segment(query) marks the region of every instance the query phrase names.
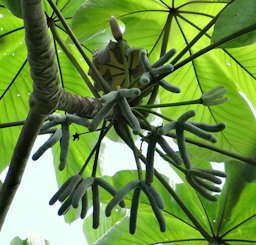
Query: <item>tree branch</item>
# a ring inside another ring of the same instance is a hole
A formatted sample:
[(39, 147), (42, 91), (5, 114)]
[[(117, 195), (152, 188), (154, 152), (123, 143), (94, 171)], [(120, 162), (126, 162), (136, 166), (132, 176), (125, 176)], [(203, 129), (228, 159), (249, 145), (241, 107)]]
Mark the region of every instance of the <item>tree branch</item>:
[(60, 96), (57, 108), (58, 110), (62, 110), (66, 112), (71, 114), (75, 114), (81, 117), (92, 118), (93, 118), (98, 111), (99, 111), (102, 106), (98, 99), (88, 98), (90, 97), (84, 97), (74, 94), (68, 92), (63, 89), (60, 89)]
[(24, 21), (26, 33), (26, 41), (28, 49), (28, 58), (31, 68), (31, 76), (34, 82), (33, 87), (34, 89), (30, 101), (30, 111), (21, 132), (13, 154), (8, 172), (0, 192), (0, 229), (1, 229), (10, 206), (21, 181), (31, 150), (42, 124), (47, 117), (49, 113), (55, 109), (58, 101), (59, 90), (57, 69), (54, 65), (54, 56), (52, 51), (49, 47), (51, 42), (47, 32), (46, 22), (42, 6), (40, 0), (21, 0), (22, 5)]
[(31, 69), (31, 76), (33, 80), (33, 91), (31, 99), (32, 104), (40, 110), (44, 108), (39, 108), (40, 104), (44, 106), (45, 114), (49, 114), (52, 110), (56, 108), (58, 102), (60, 91), (59, 92), (60, 86), (58, 74), (58, 68), (54, 58), (55, 56), (53, 50), (51, 46), (51, 40), (48, 34), (48, 29), (44, 12), (43, 7), (40, 0), (22, 0), (22, 6), (26, 38), (26, 42), (28, 51), (28, 59)]
[(28, 159), (33, 145), (36, 138), (43, 122), (45, 120), (46, 116), (38, 113), (33, 110), (31, 110), (23, 127), (17, 143), (13, 154), (8, 172), (0, 192), (0, 231), (2, 227), (6, 216), (13, 199), (18, 188), (20, 184), (26, 165)]

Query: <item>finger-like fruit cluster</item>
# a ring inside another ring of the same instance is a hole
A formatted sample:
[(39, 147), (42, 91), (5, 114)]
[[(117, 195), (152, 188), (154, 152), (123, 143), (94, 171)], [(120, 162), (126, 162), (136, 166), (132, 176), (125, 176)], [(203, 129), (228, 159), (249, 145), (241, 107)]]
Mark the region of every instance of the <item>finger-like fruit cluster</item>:
[[(87, 127), (89, 126), (89, 122), (86, 118), (82, 118), (74, 115), (52, 114), (48, 117), (48, 121), (45, 122), (42, 127), (39, 134), (52, 134), (50, 138), (33, 154), (32, 159), (35, 160), (39, 159), (45, 152), (46, 150), (50, 148), (58, 142), (60, 141), (60, 161), (59, 170), (63, 170), (66, 166), (69, 147), (70, 136), (69, 127), (71, 123), (74, 123)], [(61, 129), (55, 127), (59, 124), (61, 125)]]
[(157, 129), (158, 134), (165, 135), (172, 130), (176, 130), (176, 134), (177, 142), (180, 154), (181, 157), (186, 168), (189, 169), (192, 167), (192, 163), (189, 156), (186, 146), (185, 142), (186, 142), (185, 138), (184, 131), (187, 131), (201, 138), (209, 141), (213, 143), (217, 143), (217, 138), (209, 132), (218, 132), (222, 131), (225, 127), (225, 123), (209, 124), (205, 123), (187, 122), (190, 118), (195, 116), (195, 112), (194, 110), (190, 110), (179, 117), (177, 121), (173, 121), (169, 123), (164, 126)]
[(183, 159), (174, 151), (165, 139), (160, 129), (162, 128), (157, 128), (156, 130), (150, 133), (149, 134), (146, 138), (146, 139), (148, 143), (146, 159), (146, 174), (145, 179), (148, 184), (152, 184), (153, 183), (154, 175), (154, 161), (157, 144), (160, 145), (160, 146), (167, 156), (177, 165), (179, 165), (183, 163)]
[(128, 183), (121, 189), (120, 189), (109, 203), (106, 208), (105, 213), (107, 217), (111, 215), (112, 211), (117, 204), (122, 200), (123, 200), (126, 195), (131, 191), (133, 191), (131, 209), (130, 215), (129, 230), (132, 235), (136, 232), (137, 222), (138, 211), (141, 191), (144, 192), (149, 201), (150, 204), (155, 215), (160, 227), (160, 229), (163, 233), (166, 229), (166, 222), (162, 214), (161, 210), (164, 209), (164, 202), (161, 196), (155, 188), (153, 184), (148, 184), (143, 180), (136, 180)]
[[(186, 169), (185, 171), (187, 180), (190, 185), (198, 192), (207, 199), (211, 201), (216, 201), (216, 197), (211, 194), (211, 192), (219, 192), (222, 190), (215, 184), (221, 184), (222, 180), (217, 177), (226, 177), (226, 174), (220, 171), (214, 170), (200, 169), (196, 169), (191, 165), (193, 165), (186, 147), (186, 144), (184, 132), (185, 130), (196, 135), (201, 138), (209, 141), (213, 143), (217, 141), (216, 137), (207, 132), (217, 132), (221, 131), (225, 128), (225, 124), (221, 123), (215, 124), (215, 125), (203, 123), (189, 122), (188, 121), (191, 117), (195, 116), (195, 112), (191, 110), (185, 113), (179, 117), (177, 121), (172, 121), (165, 125), (157, 128), (153, 131), (145, 138), (148, 143), (147, 155), (146, 160), (146, 175), (145, 180), (147, 184), (152, 184), (154, 177), (154, 156), (156, 149), (157, 144), (159, 144), (168, 157), (177, 165), (179, 165), (183, 163)], [(176, 134), (179, 151), (180, 156), (172, 149), (166, 141), (163, 136), (168, 134), (172, 130), (176, 130)]]
[(189, 184), (199, 193), (204, 197), (210, 201), (217, 201), (217, 198), (211, 193), (217, 193), (222, 192), (220, 188), (216, 186), (222, 183), (222, 181), (219, 177), (225, 178), (226, 176), (227, 175), (223, 172), (218, 170), (210, 169), (206, 169), (192, 168), (187, 170), (187, 173), (186, 178)]
[(212, 106), (222, 104), (228, 101), (228, 98), (223, 96), (227, 93), (227, 90), (222, 86), (218, 86), (214, 88), (207, 92), (202, 94), (201, 99), (202, 104), (206, 106)]
[(195, 116), (195, 112), (191, 110), (185, 113), (175, 122), (171, 122), (158, 130), (164, 134), (169, 133), (167, 132), (175, 128), (176, 132), (177, 142), (180, 154), (180, 155), (187, 170), (186, 173), (186, 178), (189, 184), (199, 193), (207, 199), (211, 201), (216, 201), (216, 197), (211, 194), (213, 192), (219, 192), (222, 190), (218, 187), (216, 187), (216, 184), (221, 184), (222, 180), (217, 177), (226, 177), (226, 174), (220, 171), (216, 170), (198, 169), (194, 168), (187, 149), (185, 142), (185, 137), (184, 132), (185, 130), (201, 138), (209, 141), (216, 144), (217, 138), (208, 132), (217, 132), (222, 131), (225, 127), (225, 123), (211, 124), (191, 122), (187, 122), (191, 117)]
[(130, 106), (127, 99), (129, 98), (133, 98), (139, 96), (141, 93), (140, 89), (136, 88), (124, 89), (120, 88), (115, 91), (112, 91), (102, 96), (100, 100), (103, 104), (103, 106), (99, 112), (96, 115), (92, 121), (89, 126), (89, 129), (92, 131), (96, 130), (96, 129), (101, 122), (103, 120), (108, 117), (108, 116), (116, 105), (118, 105), (123, 116), (132, 129), (134, 134), (139, 134), (140, 130), (140, 124), (138, 120), (135, 115), (134, 115)]
[(130, 218), (130, 222), (129, 229), (131, 234), (135, 234), (137, 223), (137, 218), (141, 191), (143, 191), (147, 197), (154, 213), (157, 219), (162, 232), (166, 231), (166, 223), (161, 211), (164, 207), (164, 202), (161, 196), (156, 189), (153, 184), (148, 184), (143, 180), (135, 180), (128, 183), (121, 189), (118, 191), (106, 181), (102, 178), (88, 177), (84, 179), (79, 175), (74, 175), (65, 181), (58, 191), (54, 195), (49, 202), (50, 206), (59, 201), (63, 203), (58, 211), (59, 216), (65, 214), (71, 207), (78, 208), (81, 202), (81, 210), (80, 217), (85, 219), (88, 209), (88, 189), (91, 188), (92, 194), (93, 220), (92, 226), (94, 229), (98, 228), (100, 221), (100, 202), (99, 187), (110, 193), (113, 197), (106, 207), (105, 213), (108, 218), (117, 204), (121, 207), (125, 207), (124, 198), (129, 192), (133, 190)]
[[(100, 214), (100, 205), (99, 186), (108, 192), (113, 196), (117, 194), (117, 190), (106, 181), (104, 179), (98, 178), (93, 177), (83, 178), (79, 175), (74, 175), (65, 181), (64, 183), (60, 188), (54, 195), (49, 202), (50, 205), (52, 205), (57, 201), (63, 202), (58, 212), (59, 216), (65, 214), (71, 207), (75, 208), (79, 208), (79, 203), (81, 203), (81, 211), (80, 216), (82, 219), (85, 218), (88, 210), (88, 190), (90, 187), (92, 191), (93, 207), (93, 227), (94, 229), (98, 228), (99, 224)], [(120, 200), (119, 204), (121, 207), (125, 207), (125, 204), (123, 200)]]
[[(145, 50), (141, 50), (139, 54), (140, 60), (143, 65), (145, 72), (141, 75), (140, 80), (140, 82), (143, 86), (152, 82), (159, 76), (165, 74), (170, 74), (173, 70), (174, 68), (172, 64), (163, 65), (169, 60), (169, 59), (175, 55), (176, 51), (175, 49), (172, 49), (165, 54), (157, 61), (151, 65), (148, 56), (147, 52)], [(172, 84), (162, 79), (158, 81), (158, 84), (165, 89), (173, 93), (180, 93), (180, 89)]]

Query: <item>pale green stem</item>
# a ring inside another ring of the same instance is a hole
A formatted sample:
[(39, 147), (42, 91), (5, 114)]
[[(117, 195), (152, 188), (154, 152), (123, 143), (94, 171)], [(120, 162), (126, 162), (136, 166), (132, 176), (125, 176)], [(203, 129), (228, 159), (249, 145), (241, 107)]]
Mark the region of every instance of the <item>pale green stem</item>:
[(128, 137), (129, 143), (130, 146), (133, 152), (136, 164), (138, 175), (138, 179), (141, 180), (143, 179), (142, 174), (142, 170), (140, 162), (140, 158), (139, 157), (140, 153), (136, 146), (135, 145), (133, 138), (127, 124), (126, 125), (126, 132)]
[(126, 88), (129, 87), (130, 83), (130, 79), (129, 68), (127, 60), (126, 52), (125, 51), (124, 40), (122, 39), (121, 38), (118, 42), (120, 49), (122, 57), (125, 73), (125, 86)]
[(165, 24), (163, 37), (161, 49), (160, 56), (161, 57), (166, 53), (169, 41), (171, 28), (172, 18), (173, 20), (173, 14), (171, 13), (170, 12), (167, 18), (166, 24)]
[(135, 110), (142, 111), (148, 113), (145, 115), (152, 114), (153, 114), (165, 120), (170, 121), (174, 121), (168, 117), (167, 117), (162, 114), (147, 108), (135, 107), (132, 108)]
[[(167, 18), (166, 23), (164, 27), (163, 39), (162, 42), (160, 56), (159, 58), (163, 56), (166, 53), (170, 36), (171, 26), (172, 21), (173, 17), (173, 14), (171, 13), (170, 12)], [(154, 83), (154, 85), (153, 90), (149, 99), (147, 103), (148, 105), (154, 104), (155, 101), (157, 97), (159, 89), (159, 85), (156, 83)]]
[(201, 99), (197, 99), (195, 100), (179, 102), (170, 103), (160, 104), (155, 104), (149, 105), (151, 104), (141, 105), (135, 108), (141, 109), (139, 108), (150, 108), (148, 109), (156, 108), (160, 108), (169, 107), (180, 106), (196, 104), (202, 104), (202, 103)]
[(178, 204), (182, 210), (187, 216), (189, 218), (196, 228), (202, 235), (207, 241), (209, 241), (211, 240), (211, 236), (210, 235), (199, 222), (197, 217), (195, 217), (193, 213), (187, 208), (185, 204), (182, 200), (171, 187), (169, 184), (160, 173), (156, 170), (154, 172), (157, 178), (170, 194), (173, 198)]

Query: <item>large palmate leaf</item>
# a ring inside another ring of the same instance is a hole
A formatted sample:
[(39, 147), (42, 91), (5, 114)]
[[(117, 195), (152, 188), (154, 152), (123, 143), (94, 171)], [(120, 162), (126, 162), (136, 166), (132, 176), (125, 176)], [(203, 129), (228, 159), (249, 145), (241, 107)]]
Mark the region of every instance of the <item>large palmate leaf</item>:
[[(214, 203), (205, 200), (190, 187), (184, 183), (176, 185), (175, 191), (183, 202), (189, 209), (198, 222), (199, 222), (212, 240), (212, 244), (228, 244), (232, 245), (241, 244), (247, 244), (256, 242), (256, 237), (254, 232), (256, 221), (256, 208), (253, 201), (254, 196), (253, 191), (255, 188), (255, 183), (248, 183), (243, 178), (243, 171), (246, 166), (236, 161), (226, 162), (226, 170), (228, 177), (223, 188), (222, 194), (218, 196), (218, 201)], [(165, 205), (163, 213), (166, 219), (168, 228), (165, 233), (160, 232), (158, 228), (159, 227), (153, 214), (146, 198), (142, 197), (140, 207), (137, 230), (135, 235), (128, 234), (129, 220), (129, 216), (119, 218), (117, 223), (111, 227), (109, 225), (112, 219), (101, 217), (103, 223), (102, 228), (106, 222), (106, 233), (93, 232), (88, 230), (91, 225), (91, 216), (86, 220), (84, 230), (90, 239), (89, 244), (121, 244), (132, 244), (159, 244), (163, 243), (168, 244), (206, 244), (207, 241), (202, 236), (188, 217), (160, 183), (155, 182), (155, 186), (164, 199)], [(122, 171), (115, 174), (113, 178), (105, 177), (106, 180), (111, 181), (114, 186), (120, 188), (129, 181), (136, 178), (136, 173), (133, 171)], [(129, 194), (126, 199), (127, 208), (129, 208), (131, 195)], [(104, 193), (101, 194), (101, 200), (104, 200)], [(206, 163), (199, 165), (206, 168)], [(114, 217), (121, 212), (117, 210)], [(104, 212), (104, 208), (100, 212)]]
[[(220, 16), (215, 26), (215, 30), (212, 37), (212, 41), (214, 42), (229, 35), (233, 33), (256, 23), (255, 13), (256, 9), (256, 5), (254, 1), (246, 0), (237, 0), (229, 6)], [(256, 34), (255, 30), (225, 44), (221, 45), (222, 48), (231, 48), (240, 47), (255, 43), (256, 39)]]
[(158, 230), (158, 225), (152, 212), (146, 212), (141, 210), (140, 213), (141, 217), (138, 224), (138, 230), (135, 235), (130, 235), (127, 231), (129, 224), (129, 218), (127, 217), (123, 218), (120, 222), (113, 226), (111, 230), (101, 238), (92, 244), (103, 245), (109, 245), (111, 244), (116, 245), (121, 243), (124, 244), (137, 244), (141, 245), (148, 244), (162, 244), (160, 243), (169, 244), (188, 244), (201, 245), (205, 244), (205, 240), (202, 237), (199, 232), (194, 229), (193, 227), (187, 226), (178, 220), (170, 216), (165, 219), (169, 225), (167, 230), (164, 234)]
[[(256, 56), (254, 50), (256, 45), (251, 45), (244, 48), (234, 49), (216, 49), (209, 52), (188, 63), (181, 63), (187, 58), (211, 43), (211, 35), (214, 28), (210, 28), (204, 36), (193, 46), (187, 52), (180, 61), (175, 60), (177, 69), (166, 79), (182, 89), (182, 93), (173, 95), (165, 91), (160, 91), (160, 102), (167, 103), (200, 98), (203, 93), (218, 85), (223, 85), (228, 91), (227, 95), (229, 99), (228, 103), (217, 107), (193, 106), (188, 106), (161, 109), (163, 113), (174, 119), (178, 118), (185, 110), (195, 109), (197, 114), (194, 120), (214, 123), (222, 121), (227, 124), (227, 128), (217, 135), (219, 140), (216, 146), (247, 156), (253, 156), (256, 149), (255, 140), (255, 134), (250, 133), (256, 129), (255, 118), (245, 98), (249, 100), (252, 105), (256, 106), (255, 94)], [(115, 0), (101, 1), (86, 1), (73, 18), (73, 27), (81, 42), (92, 50), (103, 46), (108, 42), (105, 38), (108, 31), (108, 22), (111, 14), (124, 23), (125, 29), (124, 37), (131, 47), (148, 49), (152, 62), (158, 58), (162, 45), (166, 41), (165, 28), (169, 30), (167, 49), (176, 48), (180, 53), (194, 38), (226, 5), (228, 1), (158, 1), (119, 1)], [(212, 160), (223, 160), (224, 158), (208, 151), (199, 150), (192, 148), (194, 153), (203, 157), (207, 157)]]
[(12, 12), (16, 17), (21, 18), (22, 18), (21, 3), (21, 1), (20, 0), (16, 1), (4, 0), (0, 0), (0, 4), (2, 4)]

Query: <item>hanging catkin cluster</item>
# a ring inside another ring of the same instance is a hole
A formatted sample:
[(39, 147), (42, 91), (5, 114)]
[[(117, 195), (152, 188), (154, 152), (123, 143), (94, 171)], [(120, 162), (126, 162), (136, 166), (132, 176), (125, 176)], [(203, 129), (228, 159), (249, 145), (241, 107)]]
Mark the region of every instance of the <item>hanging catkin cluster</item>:
[[(155, 152), (159, 153), (165, 160), (182, 170), (186, 177), (187, 181), (197, 192), (210, 201), (216, 201), (215, 193), (221, 192), (221, 188), (216, 186), (222, 183), (221, 178), (226, 177), (225, 173), (211, 169), (194, 168), (186, 144), (186, 132), (212, 143), (217, 143), (217, 138), (212, 134), (224, 130), (226, 124), (220, 123), (212, 124), (190, 121), (197, 113), (193, 110), (186, 111), (177, 120), (169, 119), (164, 124), (157, 127), (153, 126), (148, 118), (149, 114), (160, 115), (151, 109), (145, 111), (144, 105), (150, 107), (156, 98), (155, 89), (159, 87), (169, 93), (181, 93), (180, 88), (159, 77), (172, 73), (174, 68), (172, 64), (166, 64), (176, 53), (176, 49), (172, 49), (151, 65), (147, 52), (142, 49), (130, 49), (122, 37), (121, 31), (117, 28), (115, 19), (111, 18), (111, 27), (117, 42), (111, 42), (104, 50), (98, 51), (94, 56), (93, 61), (95, 65), (109, 84), (112, 90), (106, 92), (96, 83), (96, 88), (104, 93), (98, 101), (103, 105), (92, 119), (84, 118), (73, 115), (51, 114), (39, 133), (44, 134), (50, 133), (52, 135), (37, 151), (33, 156), (34, 160), (38, 159), (47, 149), (60, 141), (60, 162), (59, 169), (64, 170), (68, 163), (68, 153), (70, 141), (70, 135), (69, 128), (71, 124), (77, 124), (86, 127), (89, 132), (100, 131), (99, 139), (80, 172), (66, 180), (50, 201), (51, 206), (58, 200), (63, 203), (59, 210), (58, 214), (63, 216), (71, 207), (76, 208), (81, 207), (80, 217), (85, 219), (88, 208), (88, 193), (91, 189), (92, 195), (93, 219), (93, 228), (98, 228), (100, 221), (100, 198), (99, 187), (110, 193), (112, 197), (105, 209), (106, 216), (110, 216), (116, 205), (125, 206), (124, 200), (129, 192), (133, 192), (131, 201), (130, 220), (129, 230), (132, 235), (136, 232), (137, 220), (141, 191), (145, 194), (163, 233), (166, 229), (166, 222), (162, 213), (165, 205), (162, 197), (154, 185), (155, 173)], [(101, 141), (109, 133), (110, 128), (114, 128), (116, 132), (132, 151), (137, 165), (138, 179), (132, 180), (118, 190), (101, 177), (96, 177), (96, 172)], [(227, 92), (221, 85), (201, 95), (197, 102), (204, 106), (213, 106), (226, 102), (227, 98), (223, 96)], [(136, 146), (133, 134), (140, 138), (147, 143), (147, 151), (145, 156)], [(89, 177), (82, 176), (91, 157), (94, 156), (93, 174)], [(175, 151), (165, 138), (174, 133), (175, 134), (179, 151)], [(144, 162), (146, 166), (145, 171), (141, 170), (140, 162)], [(117, 68), (122, 71), (118, 80), (116, 72)], [(77, 132), (73, 139), (80, 139)], [(90, 74), (94, 77), (91, 70)], [(135, 61), (134, 65), (131, 60)]]

